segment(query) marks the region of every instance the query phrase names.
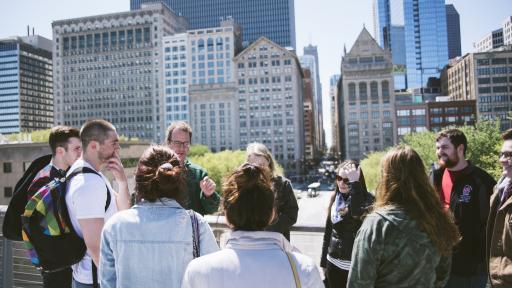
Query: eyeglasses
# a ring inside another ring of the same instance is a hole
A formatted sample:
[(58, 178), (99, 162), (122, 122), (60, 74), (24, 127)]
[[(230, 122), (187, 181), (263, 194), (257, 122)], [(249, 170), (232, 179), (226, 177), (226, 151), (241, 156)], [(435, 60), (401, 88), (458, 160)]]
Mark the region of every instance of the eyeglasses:
[(336, 177), (337, 182), (338, 181), (343, 181), (343, 183), (347, 184), (349, 183), (349, 179), (347, 178), (342, 177), (338, 175)]
[(512, 151), (503, 151), (505, 152), (500, 152), (499, 157), (499, 158), (503, 158), (502, 157), (506, 159), (512, 159)]
[(182, 148), (185, 147), (183, 148), (188, 148), (190, 146), (190, 142), (184, 142), (171, 140), (169, 141), (171, 145)]

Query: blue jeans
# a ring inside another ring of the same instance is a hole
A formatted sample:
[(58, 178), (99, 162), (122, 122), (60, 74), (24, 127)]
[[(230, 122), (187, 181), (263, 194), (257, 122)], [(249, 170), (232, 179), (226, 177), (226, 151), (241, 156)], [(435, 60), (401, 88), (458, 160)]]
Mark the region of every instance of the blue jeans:
[[(79, 282), (74, 279), (72, 281), (72, 288), (92, 288), (93, 286), (93, 284), (84, 284)], [(99, 285), (98, 283), (98, 287), (100, 287)]]
[(460, 276), (452, 274), (451, 274), (449, 279), (446, 285), (445, 284), (445, 288), (486, 288), (488, 277), (486, 273), (482, 274), (480, 274), (472, 276)]

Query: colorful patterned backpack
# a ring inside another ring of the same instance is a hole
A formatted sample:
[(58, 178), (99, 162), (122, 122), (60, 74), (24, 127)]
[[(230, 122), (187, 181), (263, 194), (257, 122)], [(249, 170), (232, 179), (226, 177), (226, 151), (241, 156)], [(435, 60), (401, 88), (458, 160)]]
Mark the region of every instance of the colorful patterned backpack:
[[(25, 212), (21, 215), (22, 225), (22, 238), (28, 250), (29, 255), (33, 264), (47, 272), (52, 272), (61, 270), (70, 266), (78, 262), (84, 257), (86, 250), (86, 246), (84, 240), (75, 231), (70, 219), (65, 199), (67, 185), (74, 176), (84, 173), (92, 173), (102, 177), (95, 171), (87, 167), (79, 167), (65, 178), (55, 179), (39, 189), (28, 201), (25, 207)], [(107, 199), (105, 207), (105, 212), (110, 205), (111, 197), (107, 186)]]

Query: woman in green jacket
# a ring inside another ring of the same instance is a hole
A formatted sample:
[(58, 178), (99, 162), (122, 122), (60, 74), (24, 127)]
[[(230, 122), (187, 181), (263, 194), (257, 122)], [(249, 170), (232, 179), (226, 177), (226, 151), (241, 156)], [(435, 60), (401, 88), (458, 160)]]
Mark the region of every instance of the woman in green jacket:
[(419, 155), (411, 147), (400, 147), (392, 150), (385, 155), (381, 162), (381, 178), (377, 188), (374, 211), (366, 217), (356, 237), (353, 250), (348, 287), (443, 287), (448, 279), (451, 265), (450, 261), (452, 248), (459, 241), (459, 233), (449, 214), (443, 209), (438, 195), (429, 182), (424, 165)]

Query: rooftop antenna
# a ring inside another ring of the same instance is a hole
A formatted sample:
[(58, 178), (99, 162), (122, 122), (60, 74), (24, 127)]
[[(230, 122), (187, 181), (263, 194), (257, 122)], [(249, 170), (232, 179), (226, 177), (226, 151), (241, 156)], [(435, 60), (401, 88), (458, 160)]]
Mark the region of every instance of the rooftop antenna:
[(28, 24), (27, 27), (27, 36), (30, 36), (30, 29)]

